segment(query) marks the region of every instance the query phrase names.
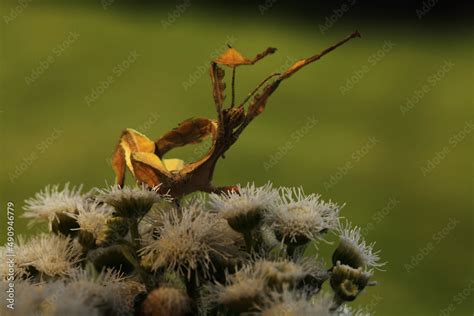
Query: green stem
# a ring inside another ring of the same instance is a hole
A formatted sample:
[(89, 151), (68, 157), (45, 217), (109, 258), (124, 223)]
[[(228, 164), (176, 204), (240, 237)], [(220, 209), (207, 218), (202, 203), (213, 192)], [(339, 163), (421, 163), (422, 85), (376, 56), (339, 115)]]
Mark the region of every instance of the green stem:
[(251, 231), (246, 231), (248, 232), (244, 232), (243, 235), (246, 247), (248, 252), (251, 253), (252, 253), (253, 249), (253, 240)]
[(138, 223), (137, 219), (133, 218), (131, 219), (129, 219), (129, 226), (132, 242), (135, 248), (135, 251), (137, 251), (141, 248), (140, 241), (140, 237), (138, 227)]
[(155, 287), (153, 280), (147, 272), (143, 268), (140, 264), (140, 258), (138, 253), (141, 248), (140, 237), (138, 226), (138, 222), (136, 218), (130, 218), (129, 221), (129, 227), (130, 231), (131, 239), (134, 249), (134, 254), (136, 258), (137, 262), (136, 268), (142, 282), (145, 286), (148, 293)]
[(287, 253), (290, 258), (294, 258), (296, 247), (297, 249), (297, 246), (290, 244), (288, 244), (287, 247)]
[(193, 303), (191, 307), (194, 313), (192, 314), (196, 314), (197, 310), (198, 302), (200, 298), (200, 294), (198, 285), (196, 284), (197, 278), (196, 271), (192, 271), (190, 277), (190, 278), (185, 280), (186, 288), (188, 296), (192, 299)]
[(147, 292), (151, 292), (153, 289), (157, 287), (152, 277), (139, 265), (137, 268), (137, 271), (143, 284), (144, 284)]

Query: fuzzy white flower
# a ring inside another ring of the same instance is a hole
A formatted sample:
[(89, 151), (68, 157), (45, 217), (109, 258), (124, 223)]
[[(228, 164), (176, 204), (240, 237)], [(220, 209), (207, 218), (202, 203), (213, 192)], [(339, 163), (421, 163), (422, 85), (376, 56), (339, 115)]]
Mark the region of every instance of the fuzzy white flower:
[(324, 295), (320, 294), (317, 298), (312, 300), (308, 298), (300, 293), (294, 292), (287, 289), (281, 292), (274, 292), (265, 299), (259, 307), (260, 315), (265, 316), (331, 316), (340, 315), (331, 313), (330, 309), (332, 305), (332, 298), (328, 295)]
[(106, 269), (96, 275), (87, 270), (79, 269), (72, 273), (67, 281), (68, 286), (77, 290), (81, 290), (88, 287), (96, 288), (99, 292), (101, 287), (111, 287), (127, 280), (121, 272), (111, 269)]
[(354, 226), (354, 227), (347, 221), (344, 222), (340, 221), (337, 227), (336, 233), (337, 233), (340, 239), (340, 244), (333, 254), (333, 265), (339, 260), (342, 264), (346, 264), (355, 268), (363, 267), (364, 268), (374, 268), (380, 270), (387, 262), (380, 262), (380, 255), (379, 257), (380, 250), (374, 251), (375, 242), (368, 244), (362, 236), (360, 227)]
[(170, 197), (158, 193), (159, 187), (155, 187), (151, 189), (144, 185), (136, 187), (126, 187), (112, 186), (107, 189), (98, 190), (97, 200), (108, 204), (114, 207), (119, 216), (130, 217), (142, 217), (149, 211), (154, 204), (163, 201), (168, 201)]
[(208, 293), (206, 299), (210, 305), (215, 304), (222, 305), (226, 308), (226, 312), (234, 314), (239, 313), (255, 312), (257, 306), (259, 306), (267, 300), (275, 293), (279, 293), (289, 288), (302, 290), (303, 281), (311, 278), (318, 278), (322, 276), (323, 272), (321, 267), (307, 260), (300, 259), (296, 262), (286, 259), (279, 258), (273, 261), (266, 259), (258, 259), (250, 262), (241, 267), (236, 273), (227, 275), (225, 284), (221, 284), (217, 283), (207, 288)]
[(9, 307), (10, 304), (7, 298), (11, 298), (11, 293), (6, 291), (11, 287), (11, 282), (0, 282), (0, 299), (2, 303), (0, 306), (0, 315), (4, 316), (25, 315), (42, 315), (42, 305), (47, 297), (48, 293), (44, 286), (38, 285), (34, 285), (25, 280), (15, 279), (14, 286), (14, 303), (10, 306), (15, 309)]
[(96, 202), (91, 203), (85, 203), (78, 208), (78, 213), (69, 215), (76, 220), (79, 225), (79, 229), (87, 232), (91, 234), (96, 239), (103, 235), (105, 230), (107, 229), (107, 222), (112, 218), (114, 210), (112, 207), (106, 204), (100, 204)]
[(260, 234), (263, 244), (263, 246), (270, 250), (281, 245), (280, 241), (276, 238), (275, 232), (267, 225), (263, 225), (260, 229)]
[(72, 293), (65, 285), (63, 290), (59, 285), (56, 286), (54, 291), (51, 291), (51, 296), (46, 299), (41, 306), (43, 310), (41, 315), (62, 316), (62, 315), (75, 316), (80, 316), (84, 315), (91, 316), (101, 316), (110, 310), (108, 307), (99, 297), (95, 297), (87, 292), (83, 291)]
[[(2, 258), (2, 260), (0, 260), (0, 281), (2, 280), (6, 280), (7, 276), (8, 278), (9, 270), (7, 254), (7, 248), (3, 246), (1, 246), (0, 249), (0, 258)], [(14, 270), (11, 271), (14, 272)]]
[(36, 269), (39, 273), (49, 276), (67, 276), (74, 272), (75, 266), (79, 261), (80, 249), (77, 244), (72, 243), (71, 238), (52, 234), (42, 234), (36, 236), (25, 242), (20, 238), (18, 245), (15, 249), (16, 253), (16, 263), (20, 269), (24, 269), (28, 271), (32, 268)]
[[(59, 279), (52, 282), (43, 282), (35, 284), (21, 280), (15, 280), (15, 308), (13, 314), (3, 303), (0, 307), (0, 315), (44, 315), (59, 316), (66, 315), (79, 316), (86, 315), (90, 316), (111, 315), (125, 316), (133, 314), (133, 298), (144, 289), (143, 285), (126, 279), (116, 272), (108, 270), (94, 276), (83, 270), (77, 270), (67, 279)], [(5, 290), (9, 283), (4, 282), (0, 284), (2, 289), (0, 296), (4, 302), (7, 294)]]
[(311, 260), (311, 261), (304, 258), (300, 258), (294, 261), (286, 258), (280, 258), (278, 257), (272, 260), (268, 259), (256, 259), (249, 262), (242, 267), (235, 275), (246, 275), (250, 278), (255, 279), (263, 279), (266, 287), (273, 289), (280, 290), (287, 287), (299, 287), (303, 286), (302, 281), (312, 279), (321, 281), (327, 277), (327, 274), (322, 266), (315, 261)]
[(209, 204), (212, 210), (218, 213), (222, 218), (226, 219), (231, 227), (235, 230), (241, 232), (246, 232), (250, 231), (259, 225), (265, 213), (272, 208), (275, 203), (279, 198), (277, 190), (273, 189), (271, 184), (269, 183), (261, 187), (256, 187), (253, 183), (243, 187), (237, 185), (237, 191), (232, 191), (220, 194), (211, 194)]
[(221, 263), (241, 255), (235, 243), (235, 235), (230, 228), (225, 229), (228, 225), (216, 216), (212, 214), (192, 209), (186, 209), (178, 211), (174, 209), (163, 215), (163, 225), (157, 228), (158, 239), (152, 241), (141, 250), (142, 262), (154, 271), (163, 268), (174, 270), (179, 274), (190, 278), (193, 271), (200, 270), (206, 278), (211, 276), (217, 262)]
[[(139, 230), (141, 238), (145, 243), (150, 242), (156, 239), (158, 233), (159, 227), (162, 227), (165, 219), (165, 215), (175, 209), (175, 205), (168, 203), (155, 203), (148, 213), (142, 219), (139, 224)], [(191, 197), (183, 201), (179, 201), (182, 208), (187, 209), (191, 212), (195, 212), (197, 213), (202, 211), (206, 203), (202, 194), (198, 194), (198, 196)]]
[(272, 212), (267, 213), (266, 218), (266, 222), (275, 232), (278, 239), (286, 243), (296, 244), (294, 245), (305, 244), (307, 241), (320, 239), (322, 234), (328, 230), (336, 227), (338, 222), (338, 216), (341, 206), (331, 202), (325, 202), (321, 200), (319, 195), (305, 195), (301, 188), (282, 188), (281, 192), (282, 194), (281, 201)]
[(255, 261), (248, 269), (257, 277), (264, 279), (270, 288), (280, 290), (286, 287), (294, 288), (295, 287), (303, 287), (305, 280), (314, 284), (316, 282), (315, 286), (317, 287), (314, 291), (318, 290), (320, 286), (327, 277), (327, 274), (323, 268), (315, 262), (301, 258), (295, 261), (280, 258), (275, 260), (260, 259)]
[(123, 277), (119, 272), (112, 270), (105, 270), (97, 276), (91, 277), (88, 273), (82, 272), (76, 274), (68, 285), (71, 295), (78, 291), (91, 295), (91, 294), (101, 299), (109, 309), (109, 312), (115, 315), (130, 315), (133, 311), (134, 298), (139, 293), (145, 290), (145, 287), (139, 283)]
[(207, 306), (219, 305), (224, 307), (226, 312), (230, 314), (236, 314), (245, 313), (250, 311), (254, 311), (255, 307), (264, 299), (267, 289), (266, 280), (260, 276), (249, 272), (246, 268), (232, 275), (227, 275), (226, 280), (226, 284), (217, 283), (206, 287), (207, 294), (204, 300)]
[(343, 305), (339, 307), (335, 306), (332, 297), (329, 293), (320, 292), (317, 297), (309, 298), (302, 294), (285, 289), (283, 292), (274, 292), (264, 300), (258, 308), (260, 312), (259, 315), (266, 316), (348, 316), (370, 316), (369, 314), (358, 311), (353, 311), (350, 307)]
[(69, 279), (64, 279), (42, 284), (47, 295), (41, 305), (41, 310), (44, 315), (98, 315), (131, 315), (133, 310), (133, 300), (134, 296), (145, 288), (137, 282), (126, 280), (117, 272), (110, 270), (106, 270), (97, 275), (93, 275), (87, 271), (81, 270), (77, 270), (71, 275)]
[(53, 221), (60, 221), (60, 219), (69, 218), (66, 216), (60, 216), (64, 214), (74, 214), (83, 202), (83, 197), (81, 193), (82, 185), (77, 187), (70, 187), (68, 182), (61, 191), (59, 185), (47, 186), (41, 191), (36, 193), (35, 196), (29, 199), (25, 200), (25, 206), (22, 208), (26, 211), (22, 216), (31, 220), (30, 224), (33, 224), (37, 222), (48, 222), (50, 232), (52, 229), (52, 225)]
[(209, 198), (209, 194), (204, 192), (196, 192), (191, 195), (186, 196), (182, 198), (179, 202), (182, 208), (202, 208), (206, 207)]
[(21, 246), (25, 244), (25, 239), (20, 235), (17, 240), (13, 245), (5, 246), (0, 247), (0, 258), (5, 258), (5, 260), (0, 260), (0, 280), (6, 280), (13, 275), (16, 280), (22, 280), (27, 279), (30, 275), (28, 268), (27, 262), (31, 261), (32, 256), (31, 253), (27, 247)]
[(335, 316), (371, 316), (371, 313), (368, 312), (363, 309), (354, 309), (349, 306), (345, 304), (344, 304), (337, 309), (330, 315)]

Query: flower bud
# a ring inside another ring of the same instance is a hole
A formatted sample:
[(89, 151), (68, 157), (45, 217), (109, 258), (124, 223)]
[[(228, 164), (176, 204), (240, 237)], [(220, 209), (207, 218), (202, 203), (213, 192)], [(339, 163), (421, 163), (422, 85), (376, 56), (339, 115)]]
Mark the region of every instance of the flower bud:
[(337, 300), (342, 301), (353, 301), (368, 284), (369, 280), (372, 275), (367, 272), (363, 272), (362, 268), (355, 269), (347, 265), (343, 265), (339, 262), (337, 262), (331, 273), (330, 284), (335, 293)]
[(78, 235), (78, 240), (82, 247), (85, 248), (85, 251), (96, 248), (96, 239), (95, 239), (93, 234), (87, 231), (81, 230)]
[(332, 261), (334, 266), (338, 261), (345, 265), (351, 266), (351, 267), (356, 269), (360, 267), (364, 269), (371, 268), (380, 269), (387, 263), (383, 262), (380, 262), (379, 250), (374, 250), (375, 243), (368, 243), (362, 236), (360, 227), (353, 226), (348, 222), (340, 222), (337, 227), (336, 231), (340, 239), (340, 244), (333, 254)]
[(147, 296), (139, 308), (138, 316), (182, 316), (190, 314), (192, 304), (191, 300), (184, 291), (170, 287), (163, 287), (152, 290)]
[(133, 262), (133, 253), (131, 249), (124, 245), (120, 245), (116, 244), (108, 247), (103, 247), (93, 250), (88, 253), (88, 258), (94, 265), (97, 271), (101, 271), (106, 268), (112, 268), (120, 271), (126, 274), (130, 274), (134, 271), (136, 262)]
[(222, 218), (226, 219), (230, 227), (236, 231), (247, 235), (262, 224), (264, 215), (272, 206), (274, 201), (278, 199), (278, 194), (269, 183), (262, 187), (256, 187), (252, 184), (245, 187), (237, 186), (237, 190), (223, 193), (219, 195), (215, 194), (211, 194), (210, 199), (210, 203), (211, 209), (218, 213)]
[(243, 233), (250, 232), (260, 225), (263, 218), (263, 210), (258, 208), (249, 210), (245, 213), (239, 213), (232, 216), (227, 217), (227, 221), (230, 227), (236, 231)]
[(79, 225), (76, 220), (70, 216), (66, 213), (61, 213), (57, 212), (55, 217), (51, 222), (51, 231), (56, 234), (60, 234), (73, 237), (77, 235), (77, 231), (79, 227)]
[(342, 238), (340, 244), (334, 252), (332, 258), (333, 265), (335, 265), (338, 261), (345, 265), (349, 266), (356, 269), (360, 267), (364, 268), (365, 262), (364, 258), (358, 248), (355, 247), (350, 243)]
[(254, 311), (255, 307), (260, 303), (264, 295), (266, 289), (264, 280), (259, 278), (258, 279), (244, 278), (232, 284), (230, 284), (225, 287), (219, 289), (220, 291), (215, 299), (218, 304), (223, 306), (229, 315), (238, 315), (242, 313), (250, 312)]
[(157, 192), (158, 188), (149, 189), (145, 186), (134, 188), (126, 187), (122, 188), (114, 186), (109, 189), (101, 191), (98, 197), (97, 196), (98, 201), (104, 202), (114, 207), (117, 215), (122, 217), (131, 218), (141, 218), (150, 210), (154, 203), (166, 200), (166, 196), (161, 195)]
[(116, 242), (121, 239), (127, 234), (129, 229), (129, 225), (127, 219), (122, 217), (114, 217), (106, 220), (106, 229), (102, 230), (97, 236), (96, 242), (97, 246), (105, 246), (110, 245)]

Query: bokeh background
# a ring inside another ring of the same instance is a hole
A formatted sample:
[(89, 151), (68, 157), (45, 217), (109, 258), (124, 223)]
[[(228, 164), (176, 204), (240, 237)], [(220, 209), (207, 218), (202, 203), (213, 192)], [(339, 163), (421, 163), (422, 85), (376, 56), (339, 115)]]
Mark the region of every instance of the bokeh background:
[[(131, 2), (115, 0), (54, 2), (2, 1), (1, 22), (1, 179), (1, 243), (5, 241), (5, 214), (7, 200), (15, 204), (17, 234), (32, 234), (38, 229), (27, 229), (25, 220), (21, 219), (23, 201), (48, 184), (83, 184), (86, 189), (113, 183), (110, 157), (121, 131), (127, 127), (135, 128), (154, 139), (189, 117), (215, 117), (208, 71), (209, 61), (231, 44), (250, 58), (268, 46), (278, 47), (278, 53), (251, 67), (240, 67), (237, 72), (237, 100), (241, 100), (267, 74), (284, 69), (299, 58), (310, 56), (358, 29), (364, 37), (352, 41), (284, 82), (268, 103), (266, 112), (254, 121), (217, 167), (214, 183), (221, 185), (254, 182), (260, 185), (270, 181), (278, 186), (303, 186), (306, 192), (320, 193), (324, 199), (346, 204), (342, 214), (362, 227), (367, 239), (376, 241), (387, 263), (386, 272), (376, 274), (379, 285), (366, 291), (354, 305), (364, 304), (376, 315), (472, 315), (474, 283), (473, 230), (473, 61), (473, 34), (467, 5), (445, 1), (386, 2), (382, 4), (354, 1), (319, 3), (264, 1), (221, 4), (189, 0), (157, 4), (151, 1)], [(208, 144), (175, 150), (168, 155), (189, 161), (199, 158)], [(320, 251), (329, 256), (326, 247), (322, 244)]]

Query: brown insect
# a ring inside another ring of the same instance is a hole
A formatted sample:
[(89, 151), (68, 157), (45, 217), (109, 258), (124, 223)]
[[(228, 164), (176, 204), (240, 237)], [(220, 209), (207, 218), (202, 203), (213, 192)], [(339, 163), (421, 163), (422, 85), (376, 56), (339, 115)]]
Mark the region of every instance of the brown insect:
[[(211, 184), (213, 173), (217, 162), (232, 145), (236, 142), (240, 135), (253, 119), (263, 112), (268, 99), (278, 87), (282, 81), (288, 78), (303, 67), (315, 61), (355, 37), (360, 37), (360, 34), (356, 31), (338, 43), (309, 58), (299, 60), (282, 73), (273, 73), (263, 80), (239, 105), (235, 107), (235, 75), (236, 67), (243, 65), (252, 65), (267, 56), (275, 52), (276, 48), (268, 48), (253, 59), (248, 59), (231, 47), (210, 64), (210, 74), (215, 105), (217, 112), (217, 120), (212, 120), (205, 118), (191, 118), (182, 122), (175, 128), (154, 142), (142, 134), (132, 129), (124, 129), (112, 158), (112, 164), (116, 177), (116, 182), (119, 186), (123, 186), (127, 167), (139, 183), (144, 183), (151, 188), (159, 185), (160, 192), (168, 192), (172, 197), (177, 198), (196, 191), (213, 192), (220, 192), (234, 189), (234, 186), (226, 187), (216, 187)], [(208, 152), (197, 161), (186, 164), (181, 160), (175, 159), (163, 159), (164, 155), (173, 148), (198, 143), (208, 136), (212, 137), (212, 144)], [(229, 66), (232, 70), (232, 99), (229, 107), (224, 108), (225, 91), (224, 72), (220, 65)], [(243, 107), (250, 101), (246, 111)]]

